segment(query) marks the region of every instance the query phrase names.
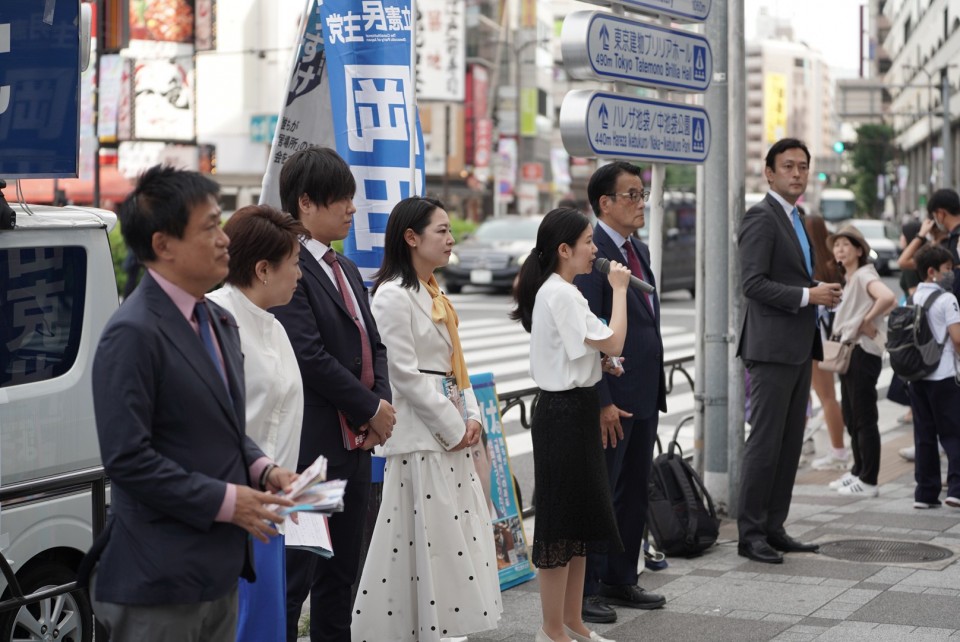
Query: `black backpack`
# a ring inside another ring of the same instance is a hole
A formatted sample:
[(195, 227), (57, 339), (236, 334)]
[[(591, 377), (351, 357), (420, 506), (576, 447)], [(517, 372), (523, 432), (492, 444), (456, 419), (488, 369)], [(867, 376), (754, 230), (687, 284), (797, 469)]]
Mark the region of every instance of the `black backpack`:
[(669, 556), (693, 557), (699, 555), (717, 542), (720, 523), (712, 499), (695, 470), (684, 461), (677, 442), (677, 437), (682, 426), (694, 417), (688, 416), (679, 423), (666, 453), (659, 454), (652, 464), (649, 486), (648, 526), (654, 538), (658, 550)]
[(930, 307), (944, 291), (939, 289), (928, 297), (922, 306), (914, 304), (911, 299), (906, 305), (894, 309), (888, 317), (886, 348), (889, 354), (891, 368), (900, 377), (907, 382), (920, 380), (934, 372), (939, 364), (944, 344), (935, 341), (927, 317)]

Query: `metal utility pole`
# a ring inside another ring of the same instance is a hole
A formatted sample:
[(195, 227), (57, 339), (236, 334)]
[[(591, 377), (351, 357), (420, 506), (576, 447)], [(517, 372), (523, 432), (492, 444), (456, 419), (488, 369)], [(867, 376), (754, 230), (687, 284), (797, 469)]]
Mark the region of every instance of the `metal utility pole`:
[(943, 151), (943, 155), (941, 179), (941, 186), (946, 187), (953, 187), (954, 181), (952, 162), (951, 118), (950, 103), (950, 90), (948, 70), (950, 66), (945, 66), (941, 71), (941, 95), (942, 119), (942, 139), (941, 144)]
[(746, 81), (745, 56), (744, 0), (730, 0), (728, 4), (728, 61), (731, 80), (728, 89), (729, 106), (728, 221), (729, 228), (728, 243), (728, 336), (732, 339), (728, 346), (728, 401), (727, 447), (729, 467), (728, 515), (733, 518), (738, 516), (740, 466), (744, 440), (744, 366), (736, 357), (737, 340), (739, 336), (742, 311), (741, 269), (737, 247), (737, 236), (744, 213), (745, 201), (746, 133)]
[(704, 409), (704, 483), (714, 498), (723, 498), (721, 505), (726, 505), (730, 484), (728, 465), (727, 411), (728, 401), (727, 379), (728, 375), (728, 251), (729, 247), (728, 208), (728, 174), (729, 166), (728, 143), (728, 40), (727, 25), (728, 7), (726, 1), (713, 4), (706, 26), (706, 36), (713, 50), (713, 79), (705, 94), (705, 108), (711, 119), (712, 135), (711, 152), (705, 165), (705, 226), (701, 232), (705, 238), (705, 280), (697, 295), (705, 297), (704, 339), (705, 343), (704, 360), (705, 376), (703, 393)]

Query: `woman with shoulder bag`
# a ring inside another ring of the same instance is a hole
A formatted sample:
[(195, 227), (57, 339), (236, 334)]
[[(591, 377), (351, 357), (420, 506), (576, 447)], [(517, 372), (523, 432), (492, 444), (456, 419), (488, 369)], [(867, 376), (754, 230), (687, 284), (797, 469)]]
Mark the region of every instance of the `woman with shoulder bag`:
[(837, 308), (832, 328), (832, 338), (842, 343), (852, 342), (853, 347), (848, 368), (841, 376), (841, 404), (844, 420), (850, 433), (854, 464), (853, 469), (835, 483), (839, 493), (845, 495), (877, 496), (880, 455), (880, 438), (878, 425), (877, 384), (882, 366), (882, 356), (886, 339), (886, 328), (884, 318), (896, 304), (895, 295), (880, 279), (875, 267), (868, 262), (870, 247), (858, 229), (851, 225), (847, 225), (827, 238), (827, 246), (842, 270), (844, 287), (841, 302)]

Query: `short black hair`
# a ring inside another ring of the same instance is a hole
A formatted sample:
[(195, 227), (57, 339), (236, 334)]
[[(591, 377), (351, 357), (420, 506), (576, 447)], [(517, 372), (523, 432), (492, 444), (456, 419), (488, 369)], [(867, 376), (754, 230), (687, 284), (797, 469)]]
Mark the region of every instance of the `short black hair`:
[(140, 262), (151, 262), (157, 259), (152, 246), (153, 235), (158, 232), (166, 233), (176, 238), (182, 238), (190, 217), (190, 210), (210, 197), (218, 197), (220, 189), (216, 182), (198, 172), (178, 169), (165, 165), (155, 165), (141, 174), (134, 189), (120, 205), (118, 214), (123, 238), (129, 248)]
[(299, 221), (299, 198), (305, 193), (313, 203), (324, 207), (347, 198), (352, 199), (356, 192), (356, 181), (348, 165), (335, 150), (324, 147), (315, 146), (294, 153), (284, 163), (280, 173), (279, 188), (282, 208)]
[(442, 202), (434, 198), (413, 196), (399, 201), (389, 216), (385, 233), (384, 255), (380, 269), (374, 276), (374, 291), (383, 283), (400, 277), (402, 287), (415, 290), (419, 290), (419, 278), (413, 266), (410, 248), (407, 244), (404, 235), (407, 229), (411, 229), (415, 234), (421, 235), (429, 224), (434, 212), (438, 209), (445, 209)]
[(267, 205), (250, 205), (237, 210), (229, 219), (223, 229), (230, 239), (229, 254), (229, 272), (225, 282), (238, 287), (249, 287), (256, 277), (256, 264), (264, 259), (272, 266), (276, 267), (294, 251), (298, 248), (299, 238), (309, 238), (310, 234), (303, 224), (290, 215)]
[(791, 149), (800, 149), (805, 153), (808, 165), (810, 163), (811, 155), (805, 143), (798, 139), (794, 138), (785, 138), (777, 141), (768, 151), (765, 161), (766, 167), (774, 171), (776, 170), (775, 160), (777, 156)]
[(948, 188), (942, 188), (934, 192), (927, 204), (928, 215), (932, 218), (934, 212), (939, 209), (945, 210), (950, 214), (956, 216), (960, 215), (960, 196), (955, 190)]
[(622, 173), (627, 173), (642, 178), (642, 171), (639, 166), (623, 161), (614, 161), (597, 169), (590, 178), (587, 191), (589, 201), (595, 215), (600, 218), (601, 213), (599, 201), (602, 196), (611, 194), (615, 191), (617, 181)]
[(953, 257), (949, 250), (938, 244), (928, 243), (919, 249), (914, 257), (916, 265), (916, 269), (921, 281), (927, 281), (929, 268), (939, 270), (940, 266), (948, 262), (953, 266)]

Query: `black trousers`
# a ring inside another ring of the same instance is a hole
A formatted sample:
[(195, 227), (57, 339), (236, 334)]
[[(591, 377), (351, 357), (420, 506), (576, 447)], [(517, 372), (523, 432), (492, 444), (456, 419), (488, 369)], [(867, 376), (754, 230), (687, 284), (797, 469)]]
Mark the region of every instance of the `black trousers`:
[(879, 471), (881, 444), (878, 425), (878, 403), (877, 385), (882, 366), (881, 357), (869, 354), (857, 345), (853, 351), (847, 373), (840, 376), (841, 390), (841, 405), (843, 418), (851, 438), (851, 447), (854, 463), (851, 473), (867, 484), (876, 485)]
[(584, 595), (593, 595), (599, 593), (599, 582), (609, 585), (636, 585), (638, 580), (638, 570), (641, 558), (643, 533), (645, 529), (649, 497), (648, 484), (659, 418), (657, 412), (645, 419), (629, 418), (620, 418), (625, 438), (614, 448), (608, 446), (604, 451), (617, 524), (624, 551), (617, 553), (588, 553)]
[(745, 362), (750, 378), (751, 432), (745, 444), (741, 470), (738, 526), (740, 542), (754, 541), (785, 533), (783, 525), (788, 514), (802, 445), (811, 378), (811, 360), (807, 360), (798, 365), (752, 361)]
[(356, 581), (371, 483), (371, 458), (369, 452), (357, 450), (350, 453), (347, 464), (328, 467), (327, 479), (344, 479), (348, 481), (344, 498), (345, 510), (329, 518), (328, 524), (335, 555), (328, 560), (308, 551), (288, 548), (286, 552), (287, 595), (287, 642), (296, 642), (298, 621), (304, 600), (310, 595), (310, 642), (350, 642), (352, 586)]
[(914, 438), (916, 449), (915, 472), (916, 487), (915, 500), (930, 503), (937, 503), (942, 489), (940, 456), (937, 444), (938, 440), (946, 452), (948, 461), (947, 470), (948, 496), (960, 499), (960, 389), (952, 377), (939, 381), (917, 381), (909, 384), (912, 410), (914, 414)]

